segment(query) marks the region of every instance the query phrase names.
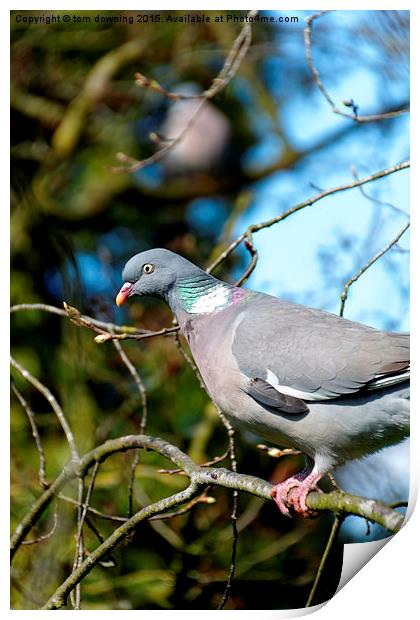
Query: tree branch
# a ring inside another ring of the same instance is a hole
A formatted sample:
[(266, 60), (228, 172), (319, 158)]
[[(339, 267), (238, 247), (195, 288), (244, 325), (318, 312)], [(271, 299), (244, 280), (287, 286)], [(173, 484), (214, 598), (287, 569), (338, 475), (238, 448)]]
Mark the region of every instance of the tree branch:
[(151, 156), (143, 160), (137, 160), (122, 153), (117, 153), (117, 159), (127, 165), (125, 166), (111, 168), (113, 172), (127, 172), (131, 173), (161, 160), (166, 154), (170, 150), (180, 143), (197, 120), (207, 102), (224, 89), (237, 72), (250, 46), (252, 38), (251, 18), (258, 12), (253, 10), (248, 12), (246, 20), (239, 34), (235, 40), (219, 73), (213, 80), (209, 88), (198, 95), (191, 97), (168, 92), (155, 81), (148, 78), (137, 72), (135, 76), (137, 85), (151, 89), (171, 99), (198, 99), (199, 103), (176, 138), (166, 142)]
[[(128, 435), (116, 439), (108, 440), (83, 456), (79, 461), (70, 461), (50, 487), (36, 501), (17, 527), (11, 542), (11, 555), (13, 556), (29, 532), (39, 519), (54, 498), (68, 482), (86, 475), (87, 471), (97, 463), (105, 460), (115, 453), (140, 448), (144, 448), (155, 451), (168, 459), (184, 471), (191, 480), (197, 493), (203, 486), (218, 486), (246, 492), (272, 502), (271, 492), (274, 485), (257, 477), (233, 472), (225, 468), (201, 467), (175, 446), (160, 438), (143, 435)], [(313, 511), (331, 511), (337, 514), (352, 514), (374, 521), (394, 533), (400, 529), (404, 519), (403, 515), (381, 503), (374, 500), (355, 496), (337, 490), (327, 494), (313, 493), (308, 494), (307, 505)], [(195, 493), (190, 496), (183, 496), (182, 502), (177, 500), (167, 505), (168, 497), (154, 504), (153, 515), (191, 499)], [(132, 523), (131, 519), (123, 524)]]
[(342, 523), (345, 518), (341, 515), (336, 515), (334, 519), (333, 525), (331, 529), (329, 537), (319, 565), (317, 573), (310, 592), (309, 596), (305, 605), (306, 608), (310, 607), (313, 603), (314, 597), (316, 592), (319, 585), (320, 580), (325, 568), (326, 562), (331, 551), (333, 545), (337, 537)]
[[(127, 334), (125, 338), (129, 337), (128, 335), (139, 337), (149, 337), (155, 333), (148, 330), (139, 329), (132, 326), (124, 325), (119, 325), (112, 323), (101, 321), (95, 318), (82, 314), (76, 309), (66, 304), (66, 309), (59, 308), (51, 305), (39, 303), (25, 303), (14, 305), (10, 307), (10, 313), (26, 311), (38, 310), (68, 318), (77, 324), (83, 323), (84, 326), (92, 329), (92, 325), (108, 332), (114, 332)], [(80, 318), (80, 323), (76, 320)], [(102, 330), (97, 333), (103, 333)]]
[(227, 247), (211, 265), (207, 268), (207, 272), (211, 273), (246, 239), (253, 233), (272, 226), (286, 219), (290, 216), (299, 211), (316, 203), (326, 197), (337, 193), (358, 187), (410, 167), (410, 162), (406, 161), (389, 168), (374, 173), (363, 178), (354, 180), (353, 182), (337, 186), (323, 191), (313, 197), (301, 202), (290, 208), (280, 215), (263, 222), (250, 225), (247, 230), (230, 243)]
[(73, 459), (78, 459), (78, 452), (72, 431), (65, 415), (61, 407), (56, 399), (49, 389), (45, 386), (26, 369), (22, 366), (11, 356), (10, 359), (12, 366), (42, 394), (50, 404), (65, 434)]
[(45, 456), (34, 413), (24, 397), (18, 389), (13, 380), (11, 387), (12, 389), (26, 413), (30, 423), (33, 437), (39, 454), (39, 479), (40, 485), (44, 488), (48, 488), (49, 484), (46, 475), (46, 461)]
[(350, 288), (371, 266), (394, 246), (408, 229), (410, 225), (409, 221), (386, 246), (378, 252), (346, 282), (340, 297), (341, 301), (339, 315), (343, 316), (345, 304), (348, 296), (348, 292)]
[(313, 61), (312, 54), (312, 30), (314, 21), (332, 11), (324, 10), (310, 16), (306, 18), (307, 27), (304, 30), (304, 37), (306, 58), (308, 66), (313, 76), (317, 86), (335, 114), (339, 115), (352, 120), (358, 123), (376, 122), (393, 118), (409, 112), (409, 108), (407, 107), (400, 109), (363, 116), (358, 115), (358, 106), (354, 103), (352, 99), (344, 101), (343, 105), (353, 110), (353, 114), (346, 113), (338, 109), (334, 101), (327, 90)]

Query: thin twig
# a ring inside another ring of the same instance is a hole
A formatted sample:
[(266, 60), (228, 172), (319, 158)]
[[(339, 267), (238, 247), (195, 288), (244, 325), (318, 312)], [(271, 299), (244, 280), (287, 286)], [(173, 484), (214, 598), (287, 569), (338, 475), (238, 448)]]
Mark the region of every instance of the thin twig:
[[(77, 514), (77, 530), (75, 550), (75, 556), (73, 564), (73, 571), (77, 569), (83, 560), (84, 551), (83, 528), (83, 524), (82, 515), (84, 511), (83, 501), (84, 489), (84, 476), (80, 476), (78, 480), (78, 491)], [(71, 602), (74, 609), (79, 610), (81, 601), (81, 585), (79, 581), (70, 597)]]
[(239, 280), (234, 284), (239, 287), (243, 285), (247, 280), (255, 269), (257, 265), (258, 257), (258, 252), (253, 244), (252, 235), (251, 233), (248, 238), (244, 242), (246, 249), (250, 252), (251, 256), (251, 260), (246, 270)]
[(317, 589), (325, 567), (325, 565), (333, 545), (334, 541), (335, 541), (342, 523), (345, 517), (339, 514), (335, 516), (327, 544), (324, 550), (313, 585), (312, 586), (309, 596), (305, 605), (306, 608), (311, 606)]
[[(122, 361), (127, 368), (133, 378), (139, 392), (142, 409), (142, 413), (139, 428), (140, 434), (144, 434), (147, 422), (147, 396), (145, 387), (136, 368), (130, 360), (120, 344), (117, 340), (113, 340), (114, 347), (116, 348)], [(130, 469), (130, 474), (128, 490), (128, 517), (131, 517), (133, 513), (133, 496), (134, 482), (136, 469), (140, 459), (140, 451), (135, 451), (133, 457)]]
[(121, 346), (120, 342), (114, 340), (113, 343), (115, 347), (118, 352), (121, 359), (133, 378), (138, 390), (141, 402), (142, 412), (139, 426), (139, 430), (140, 434), (144, 434), (146, 428), (148, 411), (147, 404), (147, 395), (145, 387), (143, 382), (137, 370)]
[[(227, 449), (222, 455), (218, 456), (211, 460), (207, 462), (200, 465), (202, 467), (208, 467), (218, 463), (226, 459), (230, 454), (230, 448)], [(167, 474), (171, 475), (175, 474), (184, 473), (183, 470), (178, 468), (179, 469), (158, 469), (157, 472), (163, 474)]]
[[(396, 213), (404, 215), (405, 217), (409, 217), (409, 214), (405, 211), (392, 203), (379, 199), (367, 193), (363, 186), (360, 186), (359, 189), (361, 195), (371, 202), (379, 205), (388, 207), (395, 211)], [(359, 178), (356, 167), (352, 165), (352, 172), (354, 179), (358, 180)]]
[(184, 94), (176, 92), (172, 92), (167, 90), (162, 86), (154, 79), (150, 79), (138, 71), (134, 76), (136, 85), (147, 89), (160, 94), (165, 97), (169, 99), (174, 101), (183, 100), (190, 100), (203, 99), (203, 93), (192, 95)]
[(410, 253), (410, 249), (409, 248), (405, 248), (400, 245), (401, 244), (396, 243), (393, 247), (393, 250), (402, 253), (406, 253), (404, 254)]
[[(95, 318), (79, 313), (81, 319), (85, 322), (85, 326), (89, 326), (89, 323), (108, 332), (114, 330), (118, 333), (125, 332), (136, 335), (150, 334), (147, 330), (138, 329), (131, 326), (119, 325), (112, 323), (101, 321)], [(61, 308), (54, 306), (40, 303), (17, 304), (10, 307), (10, 313), (14, 313), (22, 311), (27, 311), (38, 310), (68, 318), (70, 319), (69, 312)], [(77, 310), (77, 309), (71, 307), (66, 304), (68, 309)]]
[(125, 333), (114, 334), (116, 333), (106, 333), (100, 334), (93, 339), (97, 344), (101, 344), (115, 340), (124, 340), (128, 339), (139, 340), (161, 336), (168, 336), (180, 330), (179, 326), (174, 327), (167, 327), (160, 330), (154, 331), (149, 331), (139, 334)]
[(359, 123), (375, 122), (385, 120), (396, 117), (409, 112), (409, 107), (375, 114), (362, 116), (358, 115), (358, 106), (351, 100), (344, 101), (343, 104), (353, 110), (353, 114), (346, 113), (338, 109), (334, 101), (326, 88), (314, 63), (312, 55), (312, 32), (313, 24), (316, 20), (330, 12), (330, 10), (323, 10), (306, 18), (307, 25), (304, 30), (305, 53), (308, 66), (314, 78), (316, 85), (330, 106), (334, 113)]
[(208, 491), (211, 487), (209, 485), (202, 494), (197, 497), (193, 499), (183, 507), (177, 510), (159, 515), (156, 515), (148, 519), (149, 521), (164, 520), (172, 519), (172, 518), (183, 515), (189, 512), (195, 506), (200, 503), (209, 504), (213, 504), (216, 500), (212, 497), (207, 495)]
[(408, 508), (408, 502), (406, 501), (397, 501), (390, 504), (389, 503), (389, 507), (394, 509), (402, 507)]
[[(148, 520), (163, 520), (172, 518), (186, 513), (191, 510), (193, 506), (200, 503), (211, 504), (215, 502), (214, 498), (207, 495), (208, 490), (212, 487), (209, 486), (201, 495), (189, 502), (186, 506), (175, 511), (152, 517)], [(87, 508), (87, 512), (100, 518), (120, 523), (125, 523), (130, 517), (122, 517), (115, 515), (109, 515), (98, 510), (89, 505)], [(78, 504), (77, 500), (61, 494), (59, 494), (58, 498), (66, 502), (77, 506)], [(179, 470), (158, 470), (168, 473), (180, 472), (183, 470), (177, 469)], [(100, 541), (104, 541), (103, 536)], [(87, 519), (85, 519), (86, 523), (87, 525)], [(21, 544), (25, 544), (25, 540), (24, 542)]]
[[(218, 607), (219, 611), (223, 609), (227, 602), (232, 588), (236, 568), (237, 546), (239, 536), (237, 523), (238, 517), (238, 500), (239, 494), (237, 490), (234, 490), (232, 494), (233, 499), (233, 503), (231, 515), (232, 535), (231, 559), (228, 578), (224, 592), (220, 603)], [(234, 429), (230, 423), (220, 410), (218, 410), (219, 415), (221, 418), (223, 423), (227, 430), (229, 439), (229, 453), (232, 471), (236, 473), (237, 471), (236, 446), (235, 438), (237, 437)]]
[(36, 538), (37, 539), (26, 540), (22, 542), (22, 545), (30, 545), (37, 544), (50, 538), (55, 533), (58, 522), (58, 518), (57, 511), (55, 511), (53, 517), (53, 524), (49, 532)]
[(395, 245), (402, 236), (408, 229), (410, 225), (409, 221), (386, 246), (372, 257), (363, 267), (359, 269), (357, 273), (350, 277), (348, 281), (346, 282), (340, 297), (341, 301), (339, 315), (343, 316), (346, 301), (348, 296), (348, 292), (350, 288), (372, 265)]
[(302, 454), (302, 452), (298, 450), (291, 448), (286, 448), (282, 449), (272, 446), (268, 446), (264, 444), (257, 444), (257, 448), (266, 453), (271, 457), (276, 459), (281, 458), (285, 456), (298, 455)]
[(122, 333), (114, 333), (114, 327), (112, 324), (109, 331), (98, 326), (96, 321), (94, 321), (89, 317), (82, 315), (78, 309), (63, 302), (64, 309), (69, 319), (78, 326), (87, 328), (99, 334), (93, 339), (97, 344), (101, 344), (112, 341), (130, 339), (140, 340), (161, 335), (168, 335), (179, 329), (179, 327), (174, 327), (164, 328), (156, 332), (141, 330), (135, 330), (135, 333), (125, 331)]
[[(80, 517), (78, 516), (78, 528), (76, 544), (76, 559), (73, 571), (78, 569), (83, 560), (84, 552), (83, 529), (91, 497), (98, 472), (101, 463), (98, 460), (94, 465), (89, 484), (83, 504), (78, 504), (78, 514), (80, 513)], [(75, 609), (80, 609), (81, 592), (80, 589), (80, 581), (75, 590), (76, 595), (75, 600)], [(79, 497), (83, 498), (83, 479), (82, 476), (79, 480)]]
[(67, 313), (63, 309), (50, 305), (39, 303), (24, 303), (22, 304), (17, 304), (10, 307), (10, 313), (13, 313), (21, 311), (31, 310), (39, 310), (54, 314), (61, 316), (67, 316)]
[[(88, 505), (87, 511), (92, 514), (103, 519), (118, 522), (125, 522), (128, 520), (127, 517), (122, 517), (115, 515), (109, 515), (98, 510)], [(58, 499), (74, 505), (78, 506), (77, 500), (62, 494), (58, 494)]]
[(184, 127), (176, 138), (166, 142), (163, 146), (152, 155), (145, 159), (141, 160), (137, 160), (121, 152), (117, 153), (116, 157), (118, 160), (126, 165), (114, 167), (111, 168), (112, 172), (117, 173), (133, 173), (145, 167), (161, 160), (169, 150), (173, 149), (178, 144), (179, 144), (188, 132), (193, 126), (197, 120), (206, 104), (206, 99), (203, 97), (191, 115)]
[(410, 167), (410, 162), (406, 161), (401, 163), (346, 184), (341, 185), (322, 191), (311, 198), (299, 203), (285, 211), (280, 215), (260, 223), (250, 225), (247, 230), (230, 243), (225, 249), (211, 264), (207, 269), (207, 273), (211, 273), (251, 234), (270, 227), (286, 219), (292, 215), (305, 208), (309, 207), (328, 196), (344, 191), (358, 187)]
[(45, 456), (42, 444), (36, 422), (35, 415), (31, 408), (24, 397), (18, 389), (13, 380), (12, 383), (12, 391), (14, 392), (27, 415), (31, 426), (32, 433), (37, 449), (39, 456), (39, 474), (38, 474), (41, 487), (48, 488), (49, 484), (46, 477), (46, 463)]
[[(195, 374), (201, 388), (208, 394), (207, 389), (201, 376), (201, 374), (194, 360), (188, 353), (182, 345), (179, 335), (179, 332), (174, 332), (173, 335), (175, 343), (179, 351), (184, 359), (191, 368)], [(177, 323), (176, 318), (174, 318), (174, 325), (179, 327)]]
[[(85, 523), (89, 528), (96, 536), (100, 543), (104, 543), (105, 539), (99, 531), (93, 522), (86, 516)], [(101, 566), (108, 568), (108, 567), (113, 566), (113, 567), (117, 565), (116, 561), (110, 553), (108, 555), (108, 560), (104, 559), (100, 561)], [(84, 551), (86, 555), (89, 555), (89, 552)]]
[(79, 456), (72, 431), (63, 411), (58, 402), (49, 389), (44, 385), (11, 356), (10, 359), (11, 365), (43, 395), (50, 404), (60, 423), (66, 437), (73, 459), (78, 460)]
[(117, 173), (124, 172), (132, 173), (149, 165), (160, 161), (166, 154), (170, 150), (180, 143), (198, 119), (207, 102), (223, 90), (236, 74), (251, 44), (252, 38), (252, 30), (250, 19), (256, 16), (257, 11), (248, 11), (246, 20), (239, 34), (235, 40), (219, 73), (213, 80), (209, 88), (198, 95), (191, 97), (169, 92), (154, 80), (150, 80), (141, 74), (136, 72), (135, 78), (138, 85), (155, 91), (171, 99), (189, 99), (193, 98), (200, 101), (177, 137), (168, 141), (151, 156), (139, 161), (123, 153), (117, 153), (117, 159), (127, 165), (112, 168), (112, 171)]
[(76, 586), (106, 554), (123, 540), (141, 521), (167, 509), (180, 504), (193, 497), (197, 491), (197, 485), (192, 482), (187, 489), (164, 499), (149, 505), (139, 511), (125, 523), (118, 528), (93, 552), (86, 558), (83, 562), (59, 587), (47, 602), (43, 609), (58, 609), (63, 607), (69, 594)]

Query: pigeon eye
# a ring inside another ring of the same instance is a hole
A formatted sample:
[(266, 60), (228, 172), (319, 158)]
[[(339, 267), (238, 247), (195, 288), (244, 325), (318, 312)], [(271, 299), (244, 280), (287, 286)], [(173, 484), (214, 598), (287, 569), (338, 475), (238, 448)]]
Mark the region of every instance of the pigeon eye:
[(143, 272), (146, 274), (150, 274), (155, 270), (155, 266), (152, 264), (145, 264), (143, 267)]

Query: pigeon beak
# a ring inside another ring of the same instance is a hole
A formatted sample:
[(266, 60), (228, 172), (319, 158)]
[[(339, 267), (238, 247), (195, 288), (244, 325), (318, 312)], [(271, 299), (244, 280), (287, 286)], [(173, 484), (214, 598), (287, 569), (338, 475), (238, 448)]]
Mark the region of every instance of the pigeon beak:
[(121, 306), (125, 301), (130, 294), (134, 286), (134, 284), (129, 282), (125, 282), (121, 288), (115, 300), (117, 306)]

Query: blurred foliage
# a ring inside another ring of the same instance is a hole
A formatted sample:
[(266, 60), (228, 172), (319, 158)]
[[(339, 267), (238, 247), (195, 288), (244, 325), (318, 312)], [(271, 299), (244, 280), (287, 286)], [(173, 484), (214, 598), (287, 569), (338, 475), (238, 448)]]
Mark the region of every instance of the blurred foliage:
[[(307, 155), (291, 143), (283, 124), (288, 95), (278, 86), (280, 73), (304, 94), (314, 91), (305, 63), (301, 40), (302, 24), (253, 25), (253, 45), (237, 76), (212, 103), (228, 117), (232, 140), (222, 165), (186, 174), (171, 175), (163, 165), (131, 175), (111, 172), (118, 151), (143, 159), (155, 150), (148, 133), (159, 130), (170, 104), (160, 95), (134, 85), (134, 72), (139, 71), (170, 89), (190, 80), (207, 89), (241, 28), (237, 23), (197, 24), (58, 23), (18, 24), (14, 16), (25, 12), (12, 10), (12, 118), (12, 259), (11, 302), (60, 304), (63, 299), (98, 318), (157, 329), (170, 324), (170, 313), (162, 304), (152, 300), (117, 311), (112, 300), (120, 285), (120, 268), (131, 254), (153, 246), (166, 246), (202, 265), (229, 237), (234, 224), (251, 202), (254, 184), (277, 170), (288, 169)], [(225, 586), (231, 556), (231, 493), (218, 489), (213, 493), (217, 503), (198, 505), (189, 513), (171, 520), (143, 523), (129, 540), (114, 552), (108, 566), (98, 566), (81, 585), (83, 609), (216, 609)], [(56, 394), (74, 431), (81, 453), (111, 437), (138, 432), (142, 410), (137, 389), (113, 345), (96, 346), (92, 334), (55, 315), (32, 311), (12, 314), (13, 355)], [(241, 494), (239, 502), (239, 542), (237, 571), (228, 609), (302, 608), (308, 595), (330, 529), (329, 517), (306, 521), (282, 519), (274, 506)], [(201, 463), (225, 451), (228, 440), (214, 409), (170, 337), (122, 344), (146, 385), (149, 411), (147, 433), (167, 438)], [(19, 609), (38, 608), (71, 570), (74, 552), (75, 506), (63, 500), (58, 502), (58, 526), (49, 540), (19, 549), (12, 571), (12, 605)], [(38, 456), (25, 413), (15, 398), (12, 403), (12, 526), (13, 530), (41, 490), (37, 478)], [(35, 412), (47, 460), (47, 477), (53, 481), (69, 458), (69, 451), (47, 401), (15, 372), (13, 378)], [(106, 514), (127, 515), (131, 454), (113, 456), (101, 466), (91, 503)], [(169, 464), (154, 453), (141, 452), (134, 488), (136, 508), (185, 487), (185, 477), (156, 473)], [(294, 457), (276, 463), (256, 450), (254, 437), (238, 437), (238, 470), (279, 481), (298, 466)], [(278, 154), (267, 166), (245, 166), (243, 158), (268, 132), (278, 137)], [(341, 548), (337, 548), (327, 566), (315, 603), (333, 595), (341, 572)], [(30, 538), (50, 530), (55, 509), (51, 506)], [(116, 527), (113, 523), (92, 515), (91, 520), (104, 538)], [(86, 527), (86, 550), (92, 550), (99, 543), (96, 533)], [(382, 52), (392, 56), (397, 46), (384, 34)], [(234, 263), (229, 259), (219, 273), (228, 278)], [(76, 489), (69, 486), (64, 494), (76, 498)], [(238, 252), (240, 267), (247, 254)], [(137, 13), (126, 11), (117, 14), (129, 16)], [(79, 16), (98, 14), (80, 11)]]

